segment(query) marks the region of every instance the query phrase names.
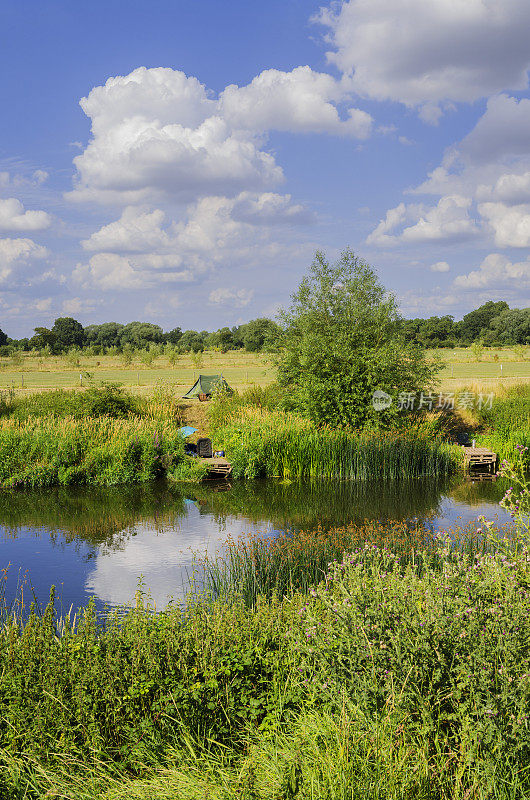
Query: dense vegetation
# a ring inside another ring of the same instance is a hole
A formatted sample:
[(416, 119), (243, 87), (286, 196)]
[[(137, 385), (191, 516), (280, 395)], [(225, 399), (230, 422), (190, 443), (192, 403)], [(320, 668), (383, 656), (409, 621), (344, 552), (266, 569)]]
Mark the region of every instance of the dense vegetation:
[(530, 393), (527, 385), (519, 385), (507, 389), (497, 395), (490, 408), (485, 407), (477, 412), (480, 433), (477, 438), (477, 444), (487, 446), (493, 449), (501, 458), (513, 458), (518, 447), (530, 447)]
[(161, 389), (150, 398), (136, 399), (116, 385), (90, 386), (85, 392), (58, 391), (21, 397), (8, 392), (0, 395), (0, 487), (37, 487), (79, 485), (108, 485), (150, 481), (179, 468), (184, 475), (191, 466), (184, 457), (184, 441), (178, 431), (181, 418), (178, 403), (172, 392)]
[(226, 424), (215, 431), (216, 441), (221, 444), (232, 464), (234, 477), (254, 478), (271, 476), (289, 479), (312, 478), (344, 479), (410, 478), (425, 475), (448, 475), (455, 471), (460, 460), (458, 449), (446, 444), (432, 426), (417, 425), (406, 431), (389, 431), (382, 435), (377, 432), (351, 432), (331, 427), (317, 427), (309, 420), (283, 412), (247, 408), (229, 418)]
[(59, 620), (51, 603), (41, 617), (35, 611), (26, 620), (6, 609), (0, 631), (0, 798), (32, 798), (188, 800), (353, 800), (358, 797), (427, 800), (499, 799), (524, 800), (530, 790), (530, 676), (530, 609), (528, 551), (499, 552), (478, 533), (452, 548), (448, 541), (404, 526), (374, 524), (262, 542), (234, 543), (227, 561), (211, 570), (211, 585), (220, 600), (195, 599), (184, 618), (177, 608), (155, 615), (139, 592), (137, 606), (98, 625), (92, 608)]
[(149, 350), (157, 355), (164, 351), (180, 353), (191, 352), (197, 353), (209, 349), (224, 351), (243, 348), (248, 352), (259, 352), (271, 346), (279, 327), (269, 319), (259, 318), (231, 328), (224, 327), (214, 332), (189, 330), (182, 331), (179, 326), (165, 333), (158, 325), (138, 321), (125, 324), (111, 322), (83, 327), (76, 319), (66, 317), (56, 319), (54, 325), (49, 329), (42, 327), (35, 328), (35, 335), (30, 339), (11, 340), (0, 329), (0, 355), (19, 350), (27, 351), (34, 350), (44, 353), (55, 354), (88, 349), (94, 355), (116, 352), (131, 353), (138, 350)]
[(321, 252), (317, 253), (308, 273), (292, 296), (290, 308), (280, 314), (281, 325), (275, 362), (280, 386), (290, 393), (293, 410), (316, 423), (359, 429), (374, 424), (378, 427), (397, 417), (397, 405), (375, 409), (371, 400), (376, 390), (395, 395), (399, 392), (413, 392), (431, 387), (440, 368), (437, 360), (428, 360), (424, 348), (406, 341), (402, 334), (402, 323), (394, 297), (385, 292), (373, 269), (347, 249), (332, 266)]

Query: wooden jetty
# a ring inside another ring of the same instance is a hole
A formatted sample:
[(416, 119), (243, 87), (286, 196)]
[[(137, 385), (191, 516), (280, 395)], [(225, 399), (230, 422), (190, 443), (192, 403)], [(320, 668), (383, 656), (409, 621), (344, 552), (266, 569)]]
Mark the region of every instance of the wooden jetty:
[(468, 471), (472, 468), (485, 469), (494, 474), (497, 460), (497, 454), (487, 448), (462, 446), (464, 453), (464, 461)]
[(232, 465), (225, 457), (210, 457), (208, 458), (200, 458), (201, 462), (209, 466), (208, 477), (215, 478), (228, 478), (232, 471)]

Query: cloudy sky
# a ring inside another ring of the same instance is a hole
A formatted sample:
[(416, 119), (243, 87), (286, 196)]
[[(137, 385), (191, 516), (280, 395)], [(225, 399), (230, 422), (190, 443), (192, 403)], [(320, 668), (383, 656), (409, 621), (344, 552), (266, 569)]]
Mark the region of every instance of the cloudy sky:
[(150, 320), (168, 329), (177, 326), (213, 329), (275, 312), (289, 297), (318, 247), (333, 258), (347, 245), (376, 267), (385, 286), (395, 292), (406, 317), (449, 313), (457, 317), (486, 300), (503, 298), (516, 307), (530, 306), (530, 94), (528, 90), (530, 7), (528, 0), (349, 0), (325, 5), (309, 0), (229, 0), (91, 0), (1, 0), (0, 27), (0, 327), (12, 336), (31, 335), (34, 325), (52, 323), (56, 316), (71, 315), (83, 322)]

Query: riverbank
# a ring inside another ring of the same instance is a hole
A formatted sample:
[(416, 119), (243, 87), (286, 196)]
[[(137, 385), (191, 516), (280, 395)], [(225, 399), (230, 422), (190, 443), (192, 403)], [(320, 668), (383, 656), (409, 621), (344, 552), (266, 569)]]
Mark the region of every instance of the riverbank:
[(509, 388), (494, 398), (491, 409), (486, 404), (472, 412), (399, 414), (392, 429), (352, 431), (316, 424), (286, 409), (290, 400), (275, 386), (251, 388), (242, 394), (217, 395), (208, 403), (183, 408), (172, 385), (159, 386), (151, 396), (135, 397), (116, 385), (89, 386), (85, 392), (57, 391), (24, 397), (11, 393), (0, 396), (0, 487), (43, 487), (57, 485), (107, 485), (143, 482), (165, 475), (177, 481), (199, 481), (206, 471), (201, 462), (184, 456), (184, 442), (177, 429), (186, 421), (199, 428), (199, 435), (210, 435), (215, 450), (224, 449), (236, 478), (276, 477), (287, 480), (310, 479), (362, 480), (448, 476), (462, 468), (462, 449), (452, 444), (459, 428), (504, 459), (513, 457), (517, 444), (530, 445), (530, 396), (527, 387)]
[[(509, 559), (486, 550), (479, 533), (469, 533), (455, 551), (420, 530), (408, 532), (391, 524), (372, 529), (361, 527), (260, 544), (261, 551), (234, 549), (229, 563), (218, 601), (196, 597), (185, 618), (177, 608), (156, 615), (139, 592), (136, 607), (110, 616), (105, 627), (98, 626), (92, 607), (59, 619), (51, 602), (43, 615), (32, 614), (26, 622), (5, 612), (0, 632), (0, 759), (0, 798), (31, 798), (181, 800), (255, 798), (262, 800), (343, 800), (351, 796), (453, 800), (469, 797), (523, 800), (530, 790), (530, 719), (530, 610), (528, 554), (523, 550)], [(242, 592), (241, 575), (251, 576), (267, 562), (269, 592), (257, 581), (255, 593)], [(320, 569), (315, 569), (315, 552), (329, 573), (319, 586)]]
[[(201, 462), (184, 456), (184, 441), (178, 430), (186, 417), (172, 386), (161, 386), (151, 397), (135, 398), (116, 385), (90, 386), (85, 392), (57, 391), (22, 397), (11, 394), (0, 398), (0, 487), (9, 488), (84, 485), (113, 485), (148, 481), (163, 474), (177, 481), (198, 480), (204, 477), (205, 469)], [(293, 413), (284, 412), (275, 387), (263, 391), (256, 387), (243, 395), (215, 397), (208, 405), (205, 429), (196, 435), (210, 434), (216, 449), (225, 449), (235, 478), (278, 477), (285, 479), (384, 479), (450, 475), (458, 469), (461, 459), (459, 451), (445, 442), (437, 421), (416, 420), (398, 430), (358, 432), (319, 426)]]

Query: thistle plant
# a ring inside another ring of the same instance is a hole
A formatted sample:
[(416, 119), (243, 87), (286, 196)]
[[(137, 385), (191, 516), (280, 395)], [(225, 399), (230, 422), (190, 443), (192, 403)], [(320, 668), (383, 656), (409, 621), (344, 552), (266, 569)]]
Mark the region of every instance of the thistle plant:
[(499, 473), (502, 477), (509, 478), (510, 484), (499, 504), (509, 512), (513, 519), (519, 534), (529, 535), (530, 529), (530, 482), (527, 472), (527, 465), (528, 459), (527, 455), (528, 447), (521, 445), (516, 446), (516, 460), (512, 462), (505, 459), (501, 464)]

